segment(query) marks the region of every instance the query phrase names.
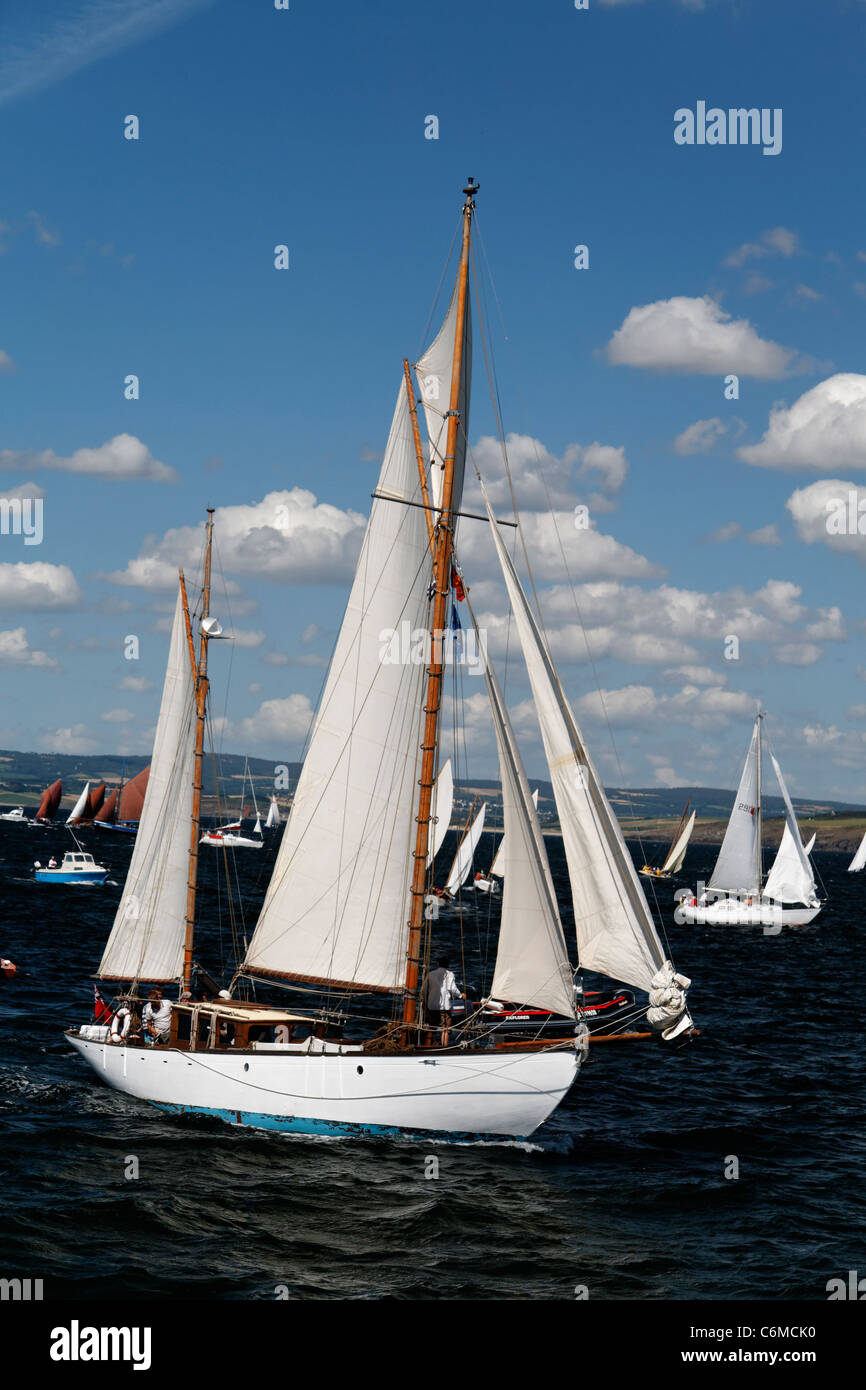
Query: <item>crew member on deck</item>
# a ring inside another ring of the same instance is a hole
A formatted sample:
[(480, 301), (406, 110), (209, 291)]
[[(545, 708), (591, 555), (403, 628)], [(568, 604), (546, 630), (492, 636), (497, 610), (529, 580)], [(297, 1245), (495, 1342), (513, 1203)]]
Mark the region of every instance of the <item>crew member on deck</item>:
[(159, 987), (155, 987), (149, 992), (148, 1002), (144, 1007), (142, 1019), (147, 1040), (154, 1044), (163, 1044), (169, 1042), (172, 1003), (162, 999), (162, 991)]
[(438, 961), (437, 968), (427, 975), (427, 1016), (432, 1027), (441, 1027), (441, 1044), (444, 1048), (448, 1045), (452, 1002), (454, 998), (466, 999), (466, 995), (460, 991), (453, 973), (450, 969), (450, 958), (442, 956)]

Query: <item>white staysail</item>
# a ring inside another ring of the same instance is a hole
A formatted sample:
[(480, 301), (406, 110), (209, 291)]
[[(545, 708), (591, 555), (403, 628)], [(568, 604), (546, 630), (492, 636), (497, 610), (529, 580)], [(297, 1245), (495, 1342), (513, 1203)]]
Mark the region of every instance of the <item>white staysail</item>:
[(688, 821), (671, 849), (662, 869), (663, 873), (677, 874), (682, 866), (696, 819), (696, 811), (693, 811)]
[(760, 731), (760, 717), (755, 723), (744, 767), (719, 855), (709, 885), (709, 889), (746, 894), (757, 894), (760, 889), (759, 854), (758, 838), (760, 822), (760, 790), (758, 782), (758, 763)]
[(279, 808), (276, 797), (272, 795), (265, 824), (265, 828), (273, 828), (279, 825), (281, 820)]
[[(455, 287), (444, 322), (437, 337), (416, 364), (415, 370), (421, 393), (429, 440), (430, 468), (430, 490), (433, 507), (441, 505), (449, 407), (458, 316), (458, 291)], [(459, 404), (459, 422), (455, 452), (452, 500), (452, 510), (459, 510), (462, 498), (468, 428), (468, 408), (470, 395), (472, 342), (470, 300), (467, 295)]]
[(81, 817), (86, 807), (90, 789), (90, 782), (88, 781), (84, 789), (77, 800), (73, 809), (67, 819), (65, 824), (70, 825), (76, 823)]
[(772, 762), (786, 806), (786, 823), (778, 853), (765, 883), (763, 895), (780, 903), (803, 903), (812, 907), (818, 902), (813, 871), (801, 838), (793, 807), (776, 757), (771, 754)]
[(848, 872), (860, 872), (866, 865), (866, 834), (865, 832), (863, 838), (848, 868)]
[(402, 378), (392, 425), (351, 593), (281, 846), (244, 967), (249, 972), (385, 990), (399, 989), (405, 981), (411, 854), (414, 843), (424, 652), (403, 651), (402, 633), (426, 629), (430, 559), (425, 513), (422, 500), (406, 391)]
[(568, 1017), (575, 1017), (573, 977), (546, 852), (536, 810), (537, 792), (531, 795), (519, 750), (498, 682), (485, 654), (485, 675), (499, 754), (504, 833), (496, 858), (502, 860), (498, 873), (504, 878), (500, 928), (491, 996), (517, 1004), (547, 1009)]
[(192, 817), (195, 690), (182, 600), (179, 594), (174, 615), (166, 674), (154, 744), (148, 787), (122, 900), (97, 974), (109, 980), (173, 981), (182, 975), (189, 868), (189, 829)]
[(445, 888), (448, 894), (455, 896), (467, 879), (472, 867), (475, 851), (483, 829), (487, 802), (483, 802), (477, 814), (460, 842)]
[[(505, 857), (504, 853), (506, 842), (504, 834), (498, 846), (498, 847), (489, 871), (490, 876), (504, 877), (504, 871)], [(535, 789), (532, 794), (533, 805), (537, 809), (539, 793), (539, 789)]]
[(580, 960), (582, 966), (649, 992), (666, 961), (632, 860), (598, 777), (521, 584), (503, 542), (485, 493), (485, 503), (495, 544), (506, 583), (530, 681), (561, 826), (570, 879)]
[(260, 815), (257, 814), (255, 824), (253, 830), (253, 834), (260, 836), (262, 835), (262, 827)]
[(454, 785), (450, 757), (440, 769), (433, 787), (431, 803), (431, 827), (427, 858), (427, 867), (431, 865), (441, 847), (449, 828), (452, 814)]

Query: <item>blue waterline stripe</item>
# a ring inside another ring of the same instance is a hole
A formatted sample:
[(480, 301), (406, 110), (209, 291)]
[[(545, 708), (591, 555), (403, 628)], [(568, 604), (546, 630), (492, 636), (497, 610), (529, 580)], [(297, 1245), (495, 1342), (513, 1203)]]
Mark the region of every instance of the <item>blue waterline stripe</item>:
[(295, 1116), (284, 1117), (252, 1112), (154, 1102), (150, 1102), (163, 1112), (176, 1115), (189, 1114), (215, 1117), (232, 1124), (282, 1132), (339, 1137), (364, 1137), (405, 1138), (444, 1142), (527, 1142), (527, 1137), (473, 1132), (453, 1132), (426, 1130), (411, 1130), (396, 1126), (338, 1122)]

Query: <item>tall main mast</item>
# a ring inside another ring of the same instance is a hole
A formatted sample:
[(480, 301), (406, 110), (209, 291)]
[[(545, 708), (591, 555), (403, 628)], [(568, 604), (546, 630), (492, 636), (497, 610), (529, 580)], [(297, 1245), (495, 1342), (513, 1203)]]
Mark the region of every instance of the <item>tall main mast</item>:
[(450, 587), (453, 540), (453, 502), (454, 470), (460, 421), (459, 406), (463, 366), (472, 216), (478, 185), (470, 178), (464, 190), (462, 245), (458, 277), (455, 337), (440, 511), (434, 536), (433, 589), (430, 661), (427, 672), (418, 815), (411, 893), (411, 906), (403, 1014), (403, 1023), (412, 1024), (417, 1016), (426, 872), (432, 798), (436, 768), (444, 659), (443, 638)]
[[(183, 986), (187, 991), (191, 986), (193, 959), (193, 947), (200, 830), (204, 739), (208, 685), (207, 667), (208, 635), (205, 625), (209, 612), (211, 585), (211, 566), (213, 519), (214, 508), (208, 508), (207, 513), (205, 554), (199, 644), (199, 654), (195, 688), (196, 704), (196, 723), (193, 780), (193, 800), (191, 824), (183, 974)], [(189, 638), (192, 643), (189, 615), (184, 586), (184, 605), (187, 617), (187, 627)]]

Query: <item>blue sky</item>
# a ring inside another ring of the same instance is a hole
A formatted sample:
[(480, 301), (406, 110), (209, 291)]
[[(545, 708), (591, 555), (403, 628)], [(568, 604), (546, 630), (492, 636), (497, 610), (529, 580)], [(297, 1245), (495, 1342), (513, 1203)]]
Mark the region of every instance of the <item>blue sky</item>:
[[(827, 499), (860, 486), (866, 457), (866, 238), (856, 133), (864, 124), (862, 0), (636, 0), (635, 4), (443, 0), (432, 15), (403, 3), (293, 0), (288, 13), (259, 2), (8, 0), (0, 9), (0, 497), (43, 497), (43, 543), (0, 534), (0, 745), (49, 751), (147, 751), (164, 663), (171, 565), (194, 563), (204, 506), (220, 507), (218, 608), (238, 637), (216, 653), (213, 670), (224, 747), (281, 759), (298, 756), (337, 628), (404, 357), (418, 355), (469, 173), (481, 181), (477, 218), (508, 337), (494, 314), (494, 345), (516, 478), (538, 554), (543, 606), (564, 679), (608, 783), (732, 785), (757, 697), (770, 710), (769, 731), (797, 794), (866, 799), (864, 538), (826, 532)], [(697, 106), (782, 108), (783, 150), (674, 144), (674, 112)], [(503, 600), (489, 551), (479, 539), (466, 572), (495, 653)], [(575, 596), (554, 570), (551, 523), (532, 483), (540, 459), (595, 658), (593, 671), (575, 634)], [(482, 363), (477, 359), (469, 440), (486, 476), (499, 477)], [(508, 693), (534, 775), (544, 769), (520, 671), (509, 662)], [(470, 774), (496, 773), (488, 726), (469, 681)], [(287, 499), (296, 531), (261, 533), (279, 500)], [(724, 374), (740, 368), (739, 400), (724, 399)], [(573, 530), (574, 504), (589, 505), (590, 532)], [(275, 244), (290, 246), (290, 270), (274, 271)], [(140, 636), (140, 661), (122, 658), (128, 633)], [(127, 114), (139, 115), (140, 140), (122, 138)], [(123, 399), (127, 374), (140, 376), (140, 400)], [(739, 636), (740, 660), (725, 660), (723, 638)], [(574, 269), (575, 245), (589, 246), (589, 270)], [(424, 139), (427, 115), (439, 117), (439, 139)]]

